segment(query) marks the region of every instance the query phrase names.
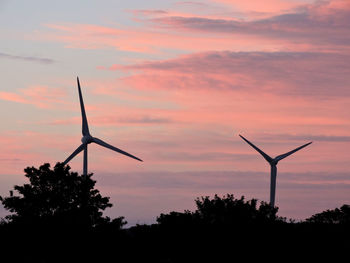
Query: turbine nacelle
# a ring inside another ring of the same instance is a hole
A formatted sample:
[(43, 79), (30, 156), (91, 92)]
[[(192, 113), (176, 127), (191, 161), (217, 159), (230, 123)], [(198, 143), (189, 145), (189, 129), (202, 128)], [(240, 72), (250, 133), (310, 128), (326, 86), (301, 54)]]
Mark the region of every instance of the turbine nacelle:
[(277, 160), (275, 159), (277, 158), (273, 159), (269, 162), (270, 164), (270, 165), (274, 166), (278, 164), (279, 160)]
[(93, 137), (90, 135), (86, 135), (82, 137), (81, 142), (84, 144), (89, 144), (93, 142)]

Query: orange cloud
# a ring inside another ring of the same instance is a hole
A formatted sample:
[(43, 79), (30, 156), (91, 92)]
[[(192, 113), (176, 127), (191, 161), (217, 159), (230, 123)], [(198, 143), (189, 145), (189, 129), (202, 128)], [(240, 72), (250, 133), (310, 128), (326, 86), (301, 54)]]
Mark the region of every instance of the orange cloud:
[(52, 134), (27, 131), (25, 126), (22, 126), (23, 130), (16, 132), (2, 132), (0, 138), (0, 144), (3, 148), (0, 154), (1, 172), (2, 174), (11, 175), (22, 175), (24, 167), (35, 165), (40, 165), (46, 162), (54, 163), (64, 157), (57, 155), (57, 150), (64, 151), (69, 149), (69, 145), (72, 141), (69, 137), (62, 134)]
[(167, 60), (146, 62), (128, 65), (114, 65), (109, 68), (113, 70), (123, 70), (139, 73), (123, 79), (128, 84), (142, 89), (142, 87), (149, 88), (156, 87), (160, 89), (183, 89), (248, 90), (264, 93), (287, 94), (291, 96), (309, 96), (316, 97), (345, 96), (349, 95), (347, 87), (350, 83), (348, 76), (350, 69), (344, 58), (350, 56), (346, 54), (292, 52), (212, 52), (198, 53)]
[(48, 24), (47, 27), (55, 30), (57, 32), (41, 33), (37, 33), (34, 38), (43, 40), (58, 41), (66, 44), (67, 48), (95, 49), (114, 48), (118, 50), (133, 52), (150, 53), (164, 53), (163, 49), (187, 51), (225, 50), (247, 50), (245, 51), (260, 49), (269, 50), (278, 49), (283, 44), (277, 41), (273, 43), (269, 40), (260, 37), (248, 36), (243, 37), (242, 35), (238, 34), (227, 36), (221, 36), (202, 34), (203, 33), (180, 34), (176, 32), (157, 28), (140, 28), (142, 29), (129, 28), (119, 29), (107, 27), (90, 25), (79, 25), (73, 24), (64, 26)]
[[(344, 1), (319, 2), (295, 8), (295, 2), (276, 0), (270, 0), (269, 4), (253, 2), (254, 4), (266, 6), (278, 10), (287, 8), (289, 12), (269, 14), (267, 17), (244, 20), (222, 14), (197, 14), (193, 12), (185, 12), (157, 10), (132, 10), (140, 26), (129, 27), (123, 26), (116, 27), (100, 26), (88, 24), (46, 24), (47, 31), (37, 32), (32, 38), (50, 41), (56, 41), (64, 43), (67, 48), (100, 49), (113, 48), (119, 50), (133, 52), (165, 54), (168, 50), (186, 52), (201, 52), (210, 50), (253, 51), (276, 51), (285, 50), (292, 51), (338, 51), (349, 52), (349, 25), (348, 21), (349, 11)], [(249, 2), (241, 4), (241, 8), (248, 9), (252, 6)]]
[(294, 8), (305, 3), (305, 1), (299, 0), (300, 1), (277, 0), (266, 0), (262, 1), (258, 0), (243, 1), (235, 0), (211, 0), (212, 2), (217, 3), (223, 3), (226, 5), (239, 10), (243, 12), (250, 13), (252, 12), (266, 14), (266, 13), (270, 14), (272, 13), (276, 14), (277, 13), (279, 14), (283, 12), (289, 11)]
[(66, 101), (65, 102), (66, 92), (63, 88), (52, 88), (45, 86), (36, 86), (31, 86), (27, 88), (23, 89), (19, 89), (17, 93), (13, 92), (0, 92), (0, 99), (13, 102), (33, 105), (39, 108), (51, 108), (58, 104), (68, 105)]
[(29, 104), (29, 101), (24, 98), (21, 96), (15, 93), (9, 92), (2, 92), (1, 90), (0, 95), (0, 99), (4, 100), (9, 101), (20, 103)]

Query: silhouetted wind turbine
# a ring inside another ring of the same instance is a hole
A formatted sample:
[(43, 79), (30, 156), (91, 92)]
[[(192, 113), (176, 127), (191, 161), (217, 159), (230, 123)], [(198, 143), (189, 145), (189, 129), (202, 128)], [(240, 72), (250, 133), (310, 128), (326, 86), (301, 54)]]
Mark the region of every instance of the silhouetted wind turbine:
[(77, 78), (78, 89), (79, 95), (80, 103), (82, 118), (82, 136), (83, 134), (82, 140), (81, 138), (82, 143), (64, 162), (65, 165), (73, 158), (82, 151), (84, 150), (83, 172), (83, 175), (87, 176), (88, 158), (87, 154), (88, 150), (88, 144), (93, 143), (95, 143), (99, 145), (112, 150), (135, 159), (139, 161), (143, 161), (142, 160), (128, 153), (109, 144), (95, 137), (92, 137), (89, 131), (88, 123), (84, 106), (81, 90), (78, 76)]
[(275, 205), (275, 197), (276, 187), (277, 167), (277, 163), (281, 160), (296, 152), (312, 143), (313, 142), (310, 142), (284, 154), (278, 155), (277, 157), (273, 158), (272, 158), (257, 147), (252, 143), (242, 136), (240, 134), (239, 136), (257, 151), (263, 156), (266, 161), (270, 164), (271, 168), (271, 172), (270, 193), (270, 204), (273, 208)]

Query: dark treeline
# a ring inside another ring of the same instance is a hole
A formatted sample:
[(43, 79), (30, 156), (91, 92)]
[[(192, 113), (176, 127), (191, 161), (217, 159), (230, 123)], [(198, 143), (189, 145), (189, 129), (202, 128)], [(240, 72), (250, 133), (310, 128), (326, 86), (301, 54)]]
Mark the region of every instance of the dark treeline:
[(296, 261), (336, 260), (343, 257), (348, 258), (350, 246), (350, 206), (348, 205), (318, 213), (302, 222), (296, 222), (277, 216), (278, 208), (272, 208), (269, 204), (255, 200), (247, 200), (243, 197), (237, 198), (230, 194), (224, 196), (200, 197), (195, 200), (196, 211), (173, 212), (159, 215), (156, 224), (148, 225), (139, 225), (124, 229), (126, 222), (123, 216), (113, 219), (103, 216), (103, 210), (112, 206), (108, 197), (103, 197), (96, 188), (92, 175), (82, 176), (70, 171), (69, 167), (58, 163), (52, 170), (49, 164), (45, 164), (38, 168), (31, 167), (25, 168), (25, 176), (29, 179), (29, 183), (15, 187), (8, 197), (0, 197), (3, 206), (9, 211), (9, 215), (2, 219), (0, 226), (0, 262), (210, 262), (275, 261)]

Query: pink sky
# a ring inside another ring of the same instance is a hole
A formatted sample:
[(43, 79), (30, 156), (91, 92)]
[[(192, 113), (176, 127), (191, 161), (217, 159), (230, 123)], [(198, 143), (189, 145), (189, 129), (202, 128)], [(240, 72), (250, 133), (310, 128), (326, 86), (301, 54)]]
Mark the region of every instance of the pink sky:
[[(50, 10), (53, 18), (45, 16), (30, 20), (32, 25), (3, 28), (8, 45), (0, 51), (0, 57), (5, 74), (4, 86), (0, 90), (0, 100), (4, 123), (1, 129), (1, 155), (1, 195), (7, 194), (13, 184), (23, 182), (23, 167), (63, 161), (80, 143), (80, 127), (81, 123), (75, 77), (80, 76), (91, 133), (143, 159), (145, 163), (139, 163), (95, 146), (89, 148), (89, 171), (95, 173), (100, 189), (115, 205), (108, 213), (112, 216), (124, 215), (130, 223), (154, 222), (156, 216), (163, 212), (193, 208), (195, 198), (199, 196), (231, 193), (268, 201), (269, 191), (269, 165), (237, 135), (242, 134), (274, 157), (310, 141), (314, 144), (280, 162), (278, 169), (276, 205), (280, 207), (280, 216), (301, 219), (321, 211), (334, 208), (350, 201), (349, 136), (350, 122), (350, 2), (342, 0), (324, 1), (286, 0), (251, 1), (209, 1), (178, 2), (164, 1), (162, 5), (152, 1), (144, 5), (135, 1), (118, 9), (119, 19), (111, 13), (109, 5), (93, 7), (106, 15), (101, 17), (88, 6), (84, 15), (74, 18), (63, 12)], [(81, 171), (82, 156), (78, 156), (69, 163), (74, 170)], [(9, 15), (13, 7), (9, 3), (4, 12)], [(20, 38), (26, 47), (17, 44)]]

